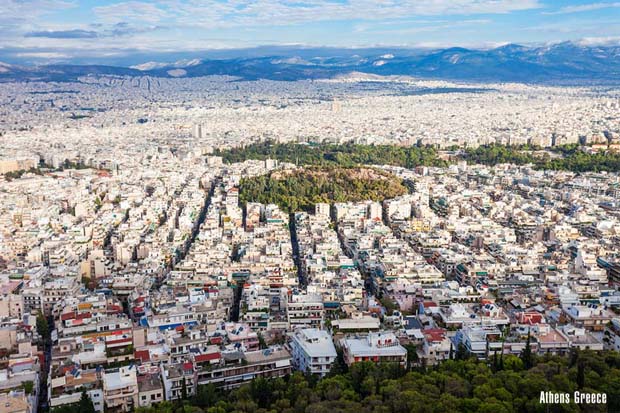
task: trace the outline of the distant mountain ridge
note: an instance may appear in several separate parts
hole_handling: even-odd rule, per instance
[[[141,64],[135,65],[130,66],[130,68],[135,69],[142,71],[147,71],[155,69],[168,68],[181,68],[199,65],[203,61],[200,59],[193,59],[189,60],[187,59],[183,59],[173,63],[163,62],[158,62],[152,61]]]
[[[258,56],[248,53],[249,57],[212,59],[198,58],[179,60],[173,63],[151,61],[127,67],[100,65],[84,65],[56,64],[36,66],[27,66],[0,64],[0,81],[71,81],[87,75],[177,77],[194,77],[212,75],[227,75],[249,80],[264,79],[292,81],[303,79],[330,78],[353,72],[385,76],[401,75],[430,79],[441,79],[467,81],[521,82],[534,83],[557,82],[591,83],[620,82],[620,45],[591,46],[570,42],[566,42],[542,47],[530,47],[511,44],[487,50],[478,50],[454,47],[445,49],[421,50],[390,48],[360,49],[356,52],[342,53],[342,49],[284,49],[275,54]]]

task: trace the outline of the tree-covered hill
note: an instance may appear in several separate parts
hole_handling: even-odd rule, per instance
[[[249,202],[257,202],[265,204],[273,203],[278,205],[287,212],[302,210],[311,211],[316,203],[353,202],[368,200],[381,201],[407,193],[407,189],[398,178],[388,173],[372,168],[354,167],[348,168],[332,167],[310,167],[287,171],[275,171],[263,176],[242,179],[240,186],[240,200],[243,205]]]

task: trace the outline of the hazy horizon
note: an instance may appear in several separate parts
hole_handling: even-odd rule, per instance
[[[442,48],[450,47],[489,48],[509,43],[537,45],[567,41],[580,41],[586,44],[617,44],[620,38],[620,2],[607,1],[489,0],[386,1],[352,0],[317,0],[301,1],[267,0],[254,1],[232,0],[119,1],[115,0],[78,1],[72,0],[6,0],[0,8],[0,61],[24,64],[114,62],[128,58],[132,64],[174,55],[209,58],[200,54],[226,55],[225,52],[277,47],[358,49],[365,48]]]

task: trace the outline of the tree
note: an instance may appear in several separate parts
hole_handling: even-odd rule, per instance
[[[568,363],[569,368],[571,368],[576,365],[576,364],[579,359],[579,348],[571,348],[569,355],[569,365]]]
[[[417,363],[418,359],[417,348],[415,345],[411,344],[407,344],[405,347],[407,351],[407,370],[410,370],[413,364]]]
[[[397,303],[385,294],[380,300],[380,301],[382,305],[386,310],[387,315],[388,314],[392,314],[393,312],[399,308]]]
[[[577,361],[577,371],[576,382],[579,389],[583,389],[585,386],[585,365],[584,361],[580,359],[580,360]]]
[[[457,346],[456,357],[455,355],[456,360],[464,360],[469,358],[469,352],[465,346],[461,341]]]
[[[514,371],[522,371],[524,368],[525,364],[522,360],[522,359],[514,355],[507,355],[505,358],[505,362],[503,356],[502,359],[501,368],[504,369]]]
[[[345,361],[343,349],[337,346],[336,350],[337,354],[336,359],[333,364],[330,371],[329,375],[330,377],[340,375],[345,375],[348,371],[348,367]]]
[[[260,332],[258,334],[259,348],[261,349],[265,349],[268,347],[266,342],[264,338]]]
[[[533,365],[533,359],[531,347],[531,333],[529,329],[528,330],[528,334],[525,347],[522,351],[520,355],[520,357],[523,362],[526,369],[530,369]]]
[[[50,336],[49,325],[46,317],[39,311],[37,315],[36,322],[36,324],[37,332],[43,337],[46,342],[50,339]]]
[[[81,280],[85,288],[92,291],[94,288],[95,284],[91,278],[85,275],[81,277]]]
[[[34,382],[29,380],[22,383],[22,388],[24,389],[25,393],[29,395],[32,394],[34,389]]]
[[[198,387],[195,397],[193,399],[193,403],[200,407],[205,408],[214,405],[217,401],[219,396],[216,388],[212,383],[207,385],[202,385]]]
[[[92,401],[85,390],[84,392],[83,390],[80,400],[78,404],[80,413],[94,413],[96,412],[93,404]]]
[[[503,349],[500,355],[500,358],[498,368],[500,371],[503,370],[504,370],[504,354]]]
[[[186,379],[187,378],[183,377],[182,384],[181,394],[181,398],[182,400],[186,400],[188,395]]]

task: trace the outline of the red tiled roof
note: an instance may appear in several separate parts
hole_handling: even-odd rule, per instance
[[[221,354],[218,352],[214,353],[204,354],[197,355],[194,360],[199,363],[202,362],[208,361],[217,360],[221,358]]]
[[[446,330],[439,328],[435,328],[433,329],[426,329],[422,331],[426,338],[431,341],[436,342],[442,341],[445,337],[446,333]]]
[[[108,340],[106,343],[107,344],[113,344],[126,343],[130,343],[132,342],[132,338],[128,337],[126,338],[124,338],[112,340]]]
[[[145,362],[150,361],[150,352],[147,350],[136,350],[134,353],[134,357],[142,362]]]
[[[65,313],[61,315],[61,320],[63,321],[70,320],[75,318],[75,312],[71,312],[69,313]]]
[[[522,312],[517,314],[517,318],[520,323],[533,325],[531,324],[537,324],[542,322],[542,314],[535,312]]]
[[[88,318],[91,318],[92,314],[89,312],[85,312],[87,313],[81,313],[76,315],[76,319],[81,320]]]

